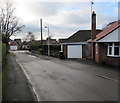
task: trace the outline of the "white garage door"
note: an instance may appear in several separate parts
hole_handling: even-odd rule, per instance
[[[67,57],[70,58],[82,58],[82,45],[68,45],[67,48],[68,53],[67,51]]]
[[[10,46],[10,50],[17,50],[17,46]]]

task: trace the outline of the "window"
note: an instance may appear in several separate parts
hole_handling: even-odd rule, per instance
[[[108,56],[120,57],[120,43],[109,43],[108,46]]]
[[[112,47],[109,47],[109,55],[112,55]]]

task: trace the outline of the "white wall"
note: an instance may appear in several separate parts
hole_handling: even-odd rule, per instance
[[[10,50],[17,50],[18,49],[17,46],[10,46]]]
[[[100,42],[120,42],[120,26],[119,28],[115,30],[103,38],[97,41]]]

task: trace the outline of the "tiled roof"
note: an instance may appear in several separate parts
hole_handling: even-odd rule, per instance
[[[12,42],[11,40],[9,45],[11,46],[18,45],[15,41],[12,40]]]
[[[69,39],[67,39],[63,41],[69,43],[74,42],[83,42],[88,40],[89,38],[90,40],[91,34],[91,30],[80,30],[78,31],[68,38]],[[96,30],[97,33],[100,33],[102,31],[100,30]]]
[[[93,42],[98,40],[104,37],[113,31],[117,28],[120,27],[120,20],[112,24],[106,28],[101,32],[97,35],[96,34],[96,38],[93,40],[90,39],[86,42],[90,42],[93,41]]]

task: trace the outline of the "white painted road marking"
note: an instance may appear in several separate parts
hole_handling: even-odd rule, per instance
[[[117,82],[120,82],[119,80],[113,79],[109,77],[96,74],[97,76],[110,80]]]

